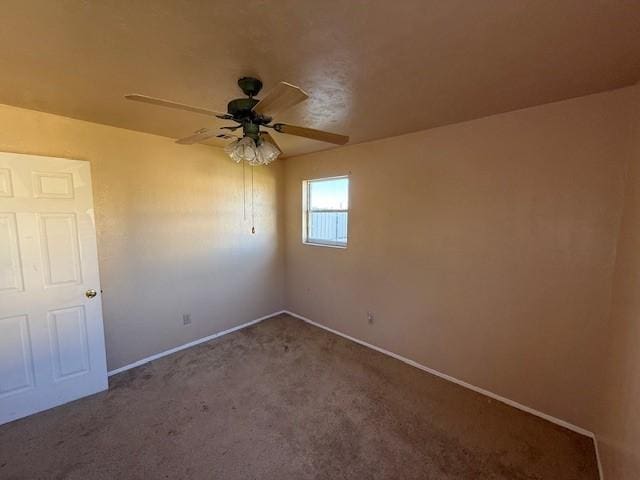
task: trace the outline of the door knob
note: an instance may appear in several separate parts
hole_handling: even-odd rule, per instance
[[[85,292],[85,296],[88,298],[92,298],[96,296],[97,295],[97,291],[93,289],[90,289]]]

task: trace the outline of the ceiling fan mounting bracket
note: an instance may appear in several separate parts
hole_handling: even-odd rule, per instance
[[[244,93],[246,95],[251,98],[255,96],[259,93],[262,88],[262,83],[259,79],[252,77],[243,77],[238,80],[238,85]]]

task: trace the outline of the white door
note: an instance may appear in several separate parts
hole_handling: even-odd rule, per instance
[[[107,377],[90,169],[89,162],[0,152],[0,424],[107,389]]]

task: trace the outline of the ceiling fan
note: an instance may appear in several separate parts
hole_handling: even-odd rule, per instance
[[[273,123],[273,116],[307,99],[308,95],[300,88],[286,82],[281,82],[260,99],[255,98],[262,89],[262,83],[259,79],[251,77],[243,77],[238,80],[238,85],[247,97],[234,99],[227,104],[227,114],[211,110],[138,94],[125,95],[127,99],[191,112],[215,117],[234,122],[238,125],[221,127],[221,129],[233,132],[242,128],[242,137],[206,128],[197,130],[193,135],[175,141],[180,144],[191,144],[203,142],[214,137],[235,140],[224,149],[236,162],[245,161],[252,165],[265,165],[276,159],[281,151],[273,138],[264,128],[272,129],[278,132],[344,146],[350,137],[320,130],[281,123]]]

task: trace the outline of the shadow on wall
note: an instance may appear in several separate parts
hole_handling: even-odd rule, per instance
[[[279,243],[280,215],[279,179],[282,167],[277,163],[267,167],[256,167],[251,182],[251,168],[246,168],[243,180],[243,168],[223,154],[209,156],[206,161],[191,162],[181,157],[172,158],[141,181],[133,177],[120,184],[127,202],[120,204],[121,228],[115,231],[102,230],[100,238],[111,243],[111,256],[105,263],[105,323],[110,370],[132,361],[262,316],[282,308],[282,286],[283,276],[282,251]],[[123,340],[122,329],[142,337],[149,328],[164,332],[149,343]],[[180,319],[185,312],[191,315],[194,323],[186,330]],[[255,223],[256,233],[252,234],[252,219]],[[199,147],[215,152],[211,147]],[[118,277],[117,282],[107,280]]]
[[[636,124],[631,136],[634,140],[625,193],[625,204],[617,250],[616,268],[613,285],[613,296],[610,321],[608,331],[608,349],[602,359],[607,368],[602,395],[600,425],[597,433],[604,470],[604,477],[608,480],[635,480],[640,478],[640,86],[635,86],[636,94],[634,104],[637,108]]]

